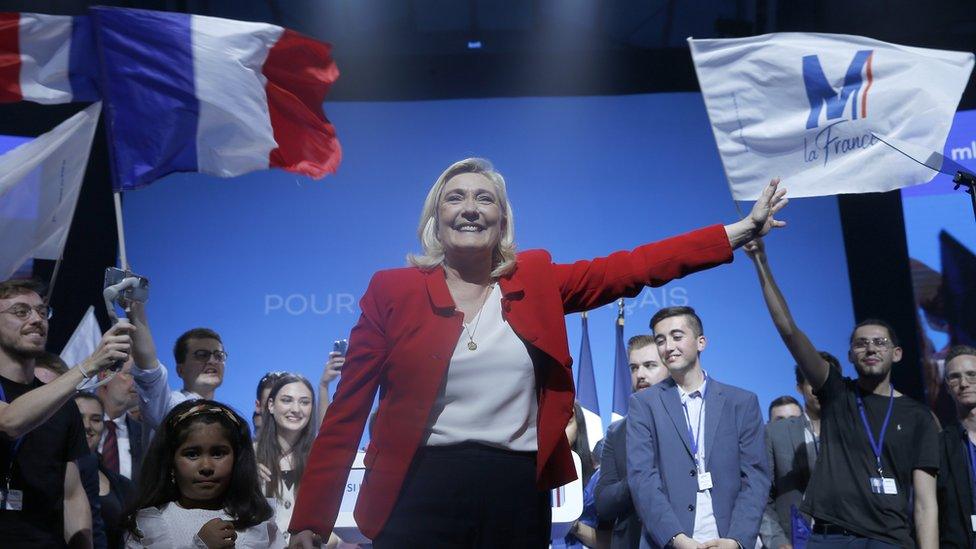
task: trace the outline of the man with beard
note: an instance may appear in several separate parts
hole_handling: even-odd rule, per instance
[[[42,300],[42,288],[33,281],[11,280],[0,283],[0,434],[0,539],[5,547],[41,548],[71,546],[91,547],[91,511],[74,460],[88,453],[80,413],[72,400],[78,384],[129,356],[131,327],[125,324],[117,325],[106,333],[95,354],[46,385],[34,376],[35,358],[45,352],[50,307]]]
[[[813,533],[807,546],[811,549],[826,547],[915,547],[908,511],[910,500],[914,502],[914,523],[918,546],[925,549],[938,547],[938,514],[936,496],[936,473],[939,468],[938,429],[930,412],[921,404],[896,392],[890,380],[892,366],[901,360],[902,352],[896,334],[885,321],[873,319],[860,322],[850,336],[849,358],[858,373],[857,380],[844,377],[830,368],[804,333],[797,326],[770,270],[762,241],[753,241],[746,248],[756,267],[766,304],[777,330],[811,386],[821,405],[821,441],[819,458],[804,499],[803,511],[814,518]]]
[[[141,423],[131,417],[128,411],[140,405],[132,374],[133,362],[130,358],[116,375],[97,389],[97,394],[103,403],[104,411],[104,428],[98,448],[104,464],[109,470],[138,483],[138,473],[142,459],[144,448]]]
[[[940,548],[971,549],[976,541],[976,450],[976,348],[966,345],[957,345],[950,348],[946,356],[944,378],[949,393],[956,404],[958,423],[948,426],[940,435],[941,463],[937,486],[940,531]]]
[[[630,398],[626,435],[628,479],[636,510],[643,524],[641,548],[672,547],[678,549],[709,547],[721,549],[746,549],[755,545],[770,485],[764,447],[763,419],[756,394],[720,382],[707,374],[702,367],[701,356],[707,344],[701,320],[692,307],[667,307],[656,312],[650,323],[659,356],[669,371],[670,378]]]
[[[611,542],[611,549],[634,549],[639,546],[642,526],[634,508],[627,480],[626,418],[613,422],[607,429],[601,460],[601,473],[595,490],[596,510],[600,520],[614,523]],[[628,358],[631,376],[633,394],[646,389],[668,377],[668,370],[661,363],[653,337],[649,335],[635,335],[628,340]]]
[[[194,328],[184,333],[177,339],[173,351],[177,374],[183,382],[183,388],[179,391],[170,391],[168,383],[168,371],[158,358],[155,344],[149,327],[144,303],[133,302],[129,312],[129,318],[137,329],[133,335],[133,359],[136,367],[132,371],[140,399],[140,407],[144,429],[155,430],[169,411],[178,404],[186,400],[201,399],[215,400],[215,390],[221,385],[227,356],[218,333],[208,328]]]
[[[800,367],[795,365],[796,390],[801,394],[803,402],[802,415],[768,423],[766,427],[766,446],[772,481],[772,487],[760,529],[760,536],[765,547],[772,549],[787,549],[792,547],[792,508],[800,508],[806,488],[820,452],[821,408],[812,386],[806,379]],[[829,353],[821,351],[820,356],[839,377],[841,371],[838,359]]]

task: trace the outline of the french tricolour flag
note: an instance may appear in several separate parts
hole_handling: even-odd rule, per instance
[[[98,95],[95,86],[96,66],[90,23],[87,17],[60,16],[29,13],[0,13],[0,102],[31,101],[44,104],[97,101]]]
[[[172,172],[201,172],[226,178],[261,169],[280,168],[317,178],[336,171],[342,153],[333,127],[321,111],[326,92],[339,75],[328,45],[275,25],[192,15],[131,9],[93,8],[88,11],[93,21],[101,72],[101,85],[110,136],[116,190],[138,188]]]

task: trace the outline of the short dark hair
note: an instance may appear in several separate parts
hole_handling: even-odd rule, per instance
[[[82,391],[75,394],[74,400],[85,399],[97,402],[104,412],[104,405],[103,401],[99,396],[94,393],[89,392],[85,391]]]
[[[900,347],[900,341],[893,327],[887,322],[883,320],[875,318],[868,318],[858,323],[851,332],[849,343],[853,344],[854,334],[860,327],[867,326],[880,326],[886,329],[893,347]]]
[[[43,283],[35,279],[11,279],[0,282],[0,299],[7,299],[14,296],[32,292],[43,297],[46,289]]]
[[[700,318],[694,309],[688,306],[674,306],[672,307],[666,307],[659,310],[653,315],[649,323],[649,327],[653,333],[655,325],[664,319],[677,316],[685,316],[689,317],[691,326],[697,336],[703,335],[703,324]]]
[[[188,349],[188,343],[189,339],[214,339],[222,344],[222,341],[218,333],[211,329],[200,327],[194,328],[185,332],[177,338],[173,351],[175,362],[180,365],[185,362]]]
[[[947,352],[944,362],[947,365],[950,361],[959,356],[972,356],[976,357],[976,347],[965,345],[954,345]]]
[[[644,334],[640,334],[631,337],[627,343],[627,350],[628,356],[633,350],[646,347],[655,344],[655,340],[652,336]]]
[[[39,367],[47,369],[59,375],[66,373],[70,368],[59,355],[49,352],[45,352],[35,357],[35,368]]]
[[[777,407],[781,406],[790,405],[795,405],[802,408],[796,398],[788,395],[785,395],[778,397],[771,402],[768,409],[768,417],[772,418],[772,410]]]
[[[827,362],[831,371],[839,375],[843,373],[841,367],[839,360],[833,355],[825,351],[819,351],[819,355]],[[794,368],[796,381],[796,385],[801,385],[807,381],[800,366],[797,364]]]

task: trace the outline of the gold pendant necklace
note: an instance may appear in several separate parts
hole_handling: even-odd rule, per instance
[[[474,328],[471,330],[468,329],[467,325],[462,322],[462,326],[467,335],[469,340],[466,347],[471,351],[477,350],[478,346],[473,338],[479,323],[488,297],[493,290],[494,282],[487,286],[487,290],[483,298],[481,306],[476,316]]]

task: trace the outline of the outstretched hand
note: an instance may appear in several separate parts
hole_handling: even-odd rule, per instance
[[[773,178],[763,191],[751,210],[749,217],[756,231],[754,237],[760,237],[765,236],[774,228],[784,227],[786,222],[775,219],[775,214],[781,210],[788,202],[785,189],[778,188],[780,178]]]

